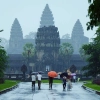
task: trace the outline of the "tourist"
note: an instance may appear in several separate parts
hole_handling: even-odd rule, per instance
[[[66,88],[66,79],[68,79],[64,76],[62,80],[63,82],[63,92]]]
[[[74,75],[73,77],[73,81],[75,84],[76,80],[76,75]]]
[[[67,90],[70,90],[72,87],[71,78],[72,78],[70,70],[68,68],[67,73],[68,73],[67,82]]]
[[[42,77],[41,73],[39,73],[37,74],[38,86],[38,90],[42,89],[41,88],[41,81]]]
[[[36,78],[35,74],[33,74],[31,75],[32,81],[32,89],[36,90],[35,89],[35,86]]]
[[[49,76],[49,90],[52,89],[53,79],[54,78]]]

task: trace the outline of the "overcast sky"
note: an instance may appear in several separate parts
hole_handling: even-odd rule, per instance
[[[59,28],[58,29],[60,34],[60,36],[62,36],[67,33],[70,34],[72,33],[72,30],[74,25],[78,18],[80,21],[83,27],[84,31],[84,35],[90,38],[92,38],[94,35],[96,29],[95,29],[91,31],[87,31],[86,28],[86,22],[89,21],[89,18],[87,17],[86,16],[88,12],[88,0],[0,0],[0,29],[4,29],[4,30],[1,34],[0,32],[0,37],[5,37],[3,38],[9,39],[10,35],[10,32],[12,24],[15,18],[19,18],[18,19],[23,31],[23,36],[28,35],[30,31],[36,32],[40,24],[40,20],[41,16],[46,4],[49,4],[49,6],[53,14],[54,19],[55,23],[55,26]]]

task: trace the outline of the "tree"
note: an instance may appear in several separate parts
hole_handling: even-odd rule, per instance
[[[24,49],[23,54],[24,57],[28,58],[33,56],[35,52],[35,48],[33,44],[31,43],[26,43],[23,48]]]
[[[29,59],[34,56],[35,52],[35,48],[33,44],[31,43],[26,43],[23,48],[24,49],[23,54],[23,55],[26,59],[27,61],[28,66],[29,64]],[[29,68],[28,67],[28,69],[29,69]]]
[[[90,55],[86,55],[84,49],[81,47],[79,51],[81,57],[85,62],[89,56]]]
[[[7,62],[9,61],[7,60],[8,58],[7,54],[5,50],[1,45],[0,47],[0,80],[3,80],[1,81],[0,82],[1,83],[5,82],[3,81],[4,73],[4,72],[8,66]],[[1,39],[0,41],[1,43]]]
[[[63,59],[65,64],[69,67],[70,58],[73,53],[74,50],[73,49],[72,45],[68,43],[63,43],[60,47],[59,51],[60,57],[61,55]]]
[[[92,29],[93,29],[94,26],[98,26],[100,23],[100,0],[88,0],[89,4],[90,4],[88,10],[88,15],[90,19],[90,20],[87,24],[87,30]]]
[[[1,38],[0,36],[0,38],[2,41],[1,40],[0,45],[4,47],[7,52],[7,50],[9,45],[9,41],[4,38]]]
[[[88,60],[87,58],[88,64],[88,65],[84,67],[83,68],[83,72],[84,70],[86,75],[96,77],[98,73],[99,75],[100,71],[100,27],[99,27],[95,34],[97,35],[97,37],[93,39],[93,43],[88,44],[83,46],[82,48],[84,49],[86,55],[89,55]]]
[[[5,31],[3,30],[4,29],[0,30],[0,32]]]

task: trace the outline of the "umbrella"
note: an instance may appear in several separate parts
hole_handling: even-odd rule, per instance
[[[60,75],[63,73],[61,72],[56,73]]]
[[[68,73],[67,72],[63,72],[60,76],[61,78],[65,76],[68,77]]]
[[[44,72],[42,71],[40,71],[37,73],[44,74]]]
[[[34,74],[35,74],[35,75],[39,73],[37,72],[32,72],[31,75]]]
[[[58,76],[58,74],[54,71],[50,71],[49,73],[48,71],[48,76],[50,77],[54,77],[53,78]]]
[[[71,76],[75,76],[76,74],[77,73],[72,73]]]

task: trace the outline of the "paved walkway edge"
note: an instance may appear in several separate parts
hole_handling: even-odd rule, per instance
[[[86,90],[97,94],[100,95],[100,91],[99,91],[86,87],[83,83],[82,87]]]
[[[5,90],[0,91],[0,95],[10,91],[18,87],[18,84],[15,85],[9,88],[3,89]]]

